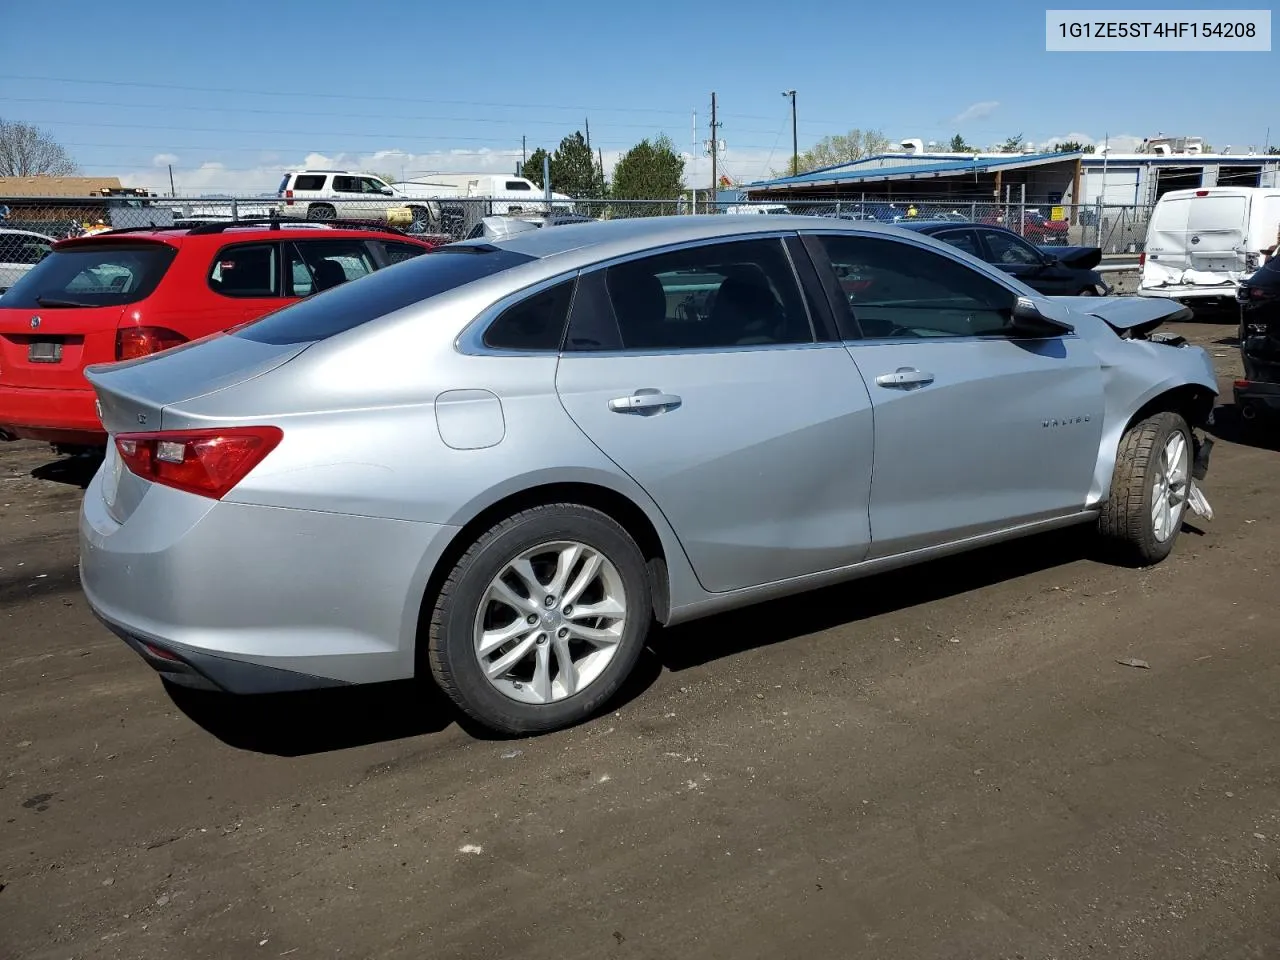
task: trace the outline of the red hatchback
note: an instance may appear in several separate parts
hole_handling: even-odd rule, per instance
[[[381,229],[225,223],[178,229],[121,230],[58,242],[47,256],[0,297],[0,440],[30,439],[47,441],[64,450],[104,446],[106,436],[96,412],[95,395],[82,374],[86,365],[137,358],[253,320],[304,297],[426,252],[438,243]]]

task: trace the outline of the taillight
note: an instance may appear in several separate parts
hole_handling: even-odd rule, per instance
[[[286,205],[293,205],[294,202],[293,197],[293,190],[285,190]]]
[[[123,464],[134,474],[150,481],[198,495],[221,499],[248,475],[282,440],[283,432],[275,426],[254,426],[121,434],[114,439]]]
[[[1251,381],[1244,379],[1238,379],[1233,382],[1233,386],[1237,389],[1248,389],[1251,385]]]
[[[187,342],[188,338],[170,329],[152,326],[123,327],[117,332],[116,353],[116,360],[121,361],[139,358],[153,354]]]
[[[1144,267],[1146,259],[1146,255],[1145,251],[1141,252],[1140,251],[1138,263],[1140,269]]]

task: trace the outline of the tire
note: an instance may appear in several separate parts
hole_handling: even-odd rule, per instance
[[[1121,440],[1108,498],[1104,503],[1098,522],[1099,532],[1118,560],[1135,565],[1152,565],[1165,559],[1172,550],[1186,512],[1193,457],[1193,441],[1190,428],[1183,417],[1173,412],[1161,412],[1135,424]],[[1158,489],[1169,489],[1168,503],[1172,505],[1179,494],[1176,469],[1172,488],[1164,488],[1166,454],[1175,437],[1182,438],[1181,498],[1162,527],[1153,516]]]
[[[423,231],[430,229],[431,219],[430,213],[428,209],[420,206],[410,206],[409,208],[412,218],[411,225],[416,227]]]
[[[328,220],[332,220],[336,218],[336,211],[334,207],[328,204],[317,204],[313,203],[308,208],[307,215],[307,219],[319,221]]]
[[[470,545],[444,581],[432,609],[427,640],[428,665],[438,685],[464,714],[488,729],[507,736],[540,733],[571,726],[593,715],[614,695],[635,666],[652,623],[651,587],[642,553],[628,533],[607,514],[581,505],[561,503],[530,508],[496,523]],[[564,561],[573,545],[601,557],[600,572],[577,597],[572,595],[585,568],[584,560]],[[594,609],[624,607],[621,618],[587,616],[584,622],[573,617],[572,602]],[[556,589],[554,561],[566,566],[563,596],[549,598],[537,590]],[[585,629],[617,639],[601,645],[580,639],[575,631]],[[482,655],[481,642],[486,636],[498,639],[506,632],[513,638]],[[500,661],[513,663],[509,670],[491,679],[490,671],[501,669]],[[532,554],[520,576],[511,567]],[[528,589],[527,573],[534,573],[539,583]],[[575,666],[566,673],[562,657],[567,655]],[[513,602],[495,598],[495,591]]]
[[[1096,290],[1092,287],[1084,287],[1078,292],[1077,296],[1086,296],[1091,297],[1097,295]]]

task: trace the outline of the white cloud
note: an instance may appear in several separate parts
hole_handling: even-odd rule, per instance
[[[951,118],[950,124],[960,124],[985,118],[993,114],[1000,107],[1000,102],[993,100],[975,102]]]
[[[152,159],[152,165],[156,167],[165,167],[168,165],[179,163],[179,157],[172,153],[158,153]]]

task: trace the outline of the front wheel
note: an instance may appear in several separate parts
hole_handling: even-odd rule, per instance
[[[650,589],[643,555],[627,532],[606,514],[577,504],[555,504],[535,507],[501,521],[480,536],[459,559],[440,590],[429,625],[428,650],[430,669],[439,686],[465,714],[489,729],[506,734],[538,733],[569,726],[590,716],[612,697],[635,665],[653,617]]]
[[[1150,565],[1165,559],[1172,550],[1187,508],[1191,485],[1192,439],[1191,430],[1184,417],[1172,412],[1161,412],[1135,424],[1121,441],[1109,495],[1099,518],[1099,531],[1121,559],[1139,565]]]

